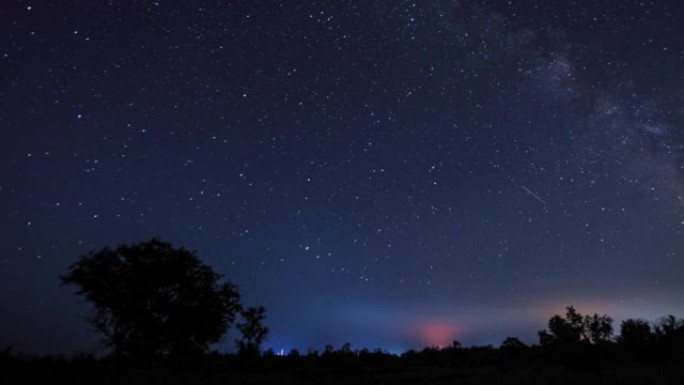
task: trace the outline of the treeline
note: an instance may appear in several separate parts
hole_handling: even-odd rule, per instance
[[[596,314],[583,316],[570,305],[566,310],[565,316],[555,315],[548,321],[547,329],[539,332],[539,348],[552,359],[560,359],[567,360],[578,356],[601,360],[605,359],[614,360],[618,359],[631,361],[684,362],[684,319],[669,315],[652,322],[641,319],[628,319],[621,322],[619,328],[619,334],[614,336],[613,320],[609,316]]]
[[[195,253],[184,248],[177,248],[166,242],[154,238],[149,241],[103,249],[81,256],[60,279],[62,284],[76,287],[76,292],[93,304],[93,312],[88,319],[91,326],[100,333],[113,358],[122,362],[174,358],[185,362],[190,357],[201,357],[207,354],[211,345],[219,341],[229,328],[235,326],[241,336],[234,342],[241,357],[254,358],[275,356],[270,352],[262,352],[262,346],[268,335],[268,329],[265,324],[266,310],[261,306],[247,306],[243,304],[237,285],[225,280],[210,267],[204,264]],[[425,348],[422,352],[410,351],[401,356],[409,360],[417,356],[447,356],[456,351],[460,360],[473,361],[470,356],[478,357],[491,350],[497,357],[520,356],[532,351],[543,351],[543,356],[563,360],[580,355],[589,356],[591,352],[600,352],[604,356],[638,359],[660,359],[681,358],[684,341],[684,320],[669,315],[653,323],[637,319],[626,320],[621,323],[619,335],[615,338],[613,319],[606,315],[582,315],[570,305],[564,315],[555,315],[549,319],[547,328],[539,332],[539,345],[527,346],[515,337],[507,338],[498,349],[491,346],[463,349],[458,342],[446,349]],[[353,351],[348,343],[337,350],[328,345],[319,358],[342,357],[376,358],[382,352]],[[289,356],[301,358],[300,352],[294,351]],[[312,352],[309,356],[320,356]]]
[[[536,372],[541,368],[567,368],[574,372],[602,373],[606,368],[654,365],[664,372],[684,364],[684,320],[671,315],[652,322],[639,319],[629,319],[621,322],[616,336],[613,318],[606,315],[582,315],[572,306],[567,307],[564,315],[554,315],[549,320],[546,328],[538,333],[538,343],[529,345],[514,337],[508,337],[498,346],[464,347],[456,340],[447,348],[428,347],[395,355],[381,350],[355,349],[348,343],[338,348],[328,344],[322,352],[293,350],[283,357],[261,349],[268,335],[265,307],[243,305],[238,287],[215,272],[193,252],[156,239],[145,242],[94,251],[80,257],[60,279],[62,284],[75,287],[77,292],[93,305],[93,311],[88,319],[91,327],[98,331],[109,354],[101,358],[93,355],[35,357],[13,352],[9,347],[0,353],[0,384],[53,382],[74,384],[107,383],[285,383],[334,383],[326,379],[336,378],[355,383],[392,383],[445,382],[439,376],[463,375],[482,368]],[[233,325],[240,334],[235,341],[236,354],[210,351]],[[517,383],[549,383],[549,378],[539,379],[526,375]],[[684,372],[678,370],[666,380],[684,384]],[[631,379],[613,377],[612,383],[633,383]],[[507,382],[508,378],[490,378],[493,383]],[[577,377],[568,383],[587,382],[586,378]]]
[[[460,379],[464,376],[483,376],[490,381],[507,383],[506,375],[517,376],[517,381],[539,381],[540,376],[551,383],[560,376],[571,376],[573,381],[640,383],[658,377],[671,384],[684,380],[684,374],[679,369],[684,362],[684,319],[669,315],[652,322],[639,319],[623,320],[619,326],[619,333],[615,334],[614,321],[606,315],[583,315],[570,305],[564,315],[555,315],[549,319],[546,329],[539,331],[538,343],[529,345],[514,337],[508,337],[499,345],[463,347],[457,340],[445,348],[431,347],[407,351],[399,355],[380,350],[354,349],[348,342],[337,348],[329,344],[321,351],[300,352],[296,348],[284,355],[278,355],[271,350],[262,351],[253,343],[249,352],[223,353],[215,351],[182,359],[170,356],[142,363],[129,361],[125,368],[118,366],[121,361],[110,355],[99,359],[89,354],[81,354],[74,357],[32,357],[7,350],[0,354],[0,380],[11,381],[19,378],[37,381],[60,379],[74,384],[106,379],[108,383],[225,383],[226,378],[238,383],[269,383],[275,382],[308,383],[352,383],[356,382],[405,383],[426,380]],[[632,367],[649,368],[634,375],[625,370]]]
[[[317,363],[372,362],[376,363],[399,362],[403,365],[456,366],[500,365],[554,364],[569,365],[584,363],[591,366],[622,362],[652,362],[656,363],[671,362],[684,362],[684,319],[669,315],[652,322],[640,319],[626,319],[619,324],[619,333],[615,335],[614,320],[606,315],[582,315],[572,306],[567,306],[565,315],[555,315],[549,319],[546,329],[538,332],[539,339],[537,344],[528,345],[515,337],[506,337],[498,347],[492,345],[464,347],[457,340],[446,348],[426,347],[421,350],[410,350],[398,355],[393,355],[378,349],[371,351],[367,349],[354,350],[348,342],[337,349],[328,344],[322,353],[311,351],[304,355],[295,349],[284,357],[276,357],[273,351],[269,350],[263,353],[263,359],[290,361],[306,360]]]

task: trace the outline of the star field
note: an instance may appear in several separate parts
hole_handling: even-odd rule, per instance
[[[82,319],[89,307],[57,282],[75,258],[93,249],[157,237],[196,251],[204,261],[239,285],[246,303],[265,305],[270,335],[266,345],[277,350],[343,344],[399,350],[459,340],[466,344],[498,344],[509,334],[533,343],[548,317],[572,303],[582,312],[604,312],[618,319],[683,314],[684,233],[684,8],[677,1],[477,2],[450,1],[181,1],[37,2],[10,0],[0,14],[1,206],[0,303],[6,316],[0,319],[0,343],[39,353],[94,349],[98,342]],[[218,348],[230,349],[229,339]]]

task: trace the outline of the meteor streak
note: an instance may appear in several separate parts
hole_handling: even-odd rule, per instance
[[[544,200],[532,191],[525,186],[523,185],[520,186],[530,195],[545,206],[546,206],[546,204]]]

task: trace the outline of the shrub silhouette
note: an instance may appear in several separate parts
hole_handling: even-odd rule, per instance
[[[176,248],[156,238],[146,242],[120,246],[115,249],[105,248],[79,258],[61,278],[62,284],[78,286],[77,293],[83,296],[95,306],[94,313],[88,320],[104,336],[104,340],[116,358],[124,356],[138,358],[160,356],[188,356],[205,352],[210,344],[218,341],[232,323],[237,312],[240,308],[238,288],[230,282],[219,283],[221,276],[200,261],[194,253],[182,248]]]
[[[505,338],[500,347],[501,350],[514,352],[524,350],[528,348],[528,346],[517,338],[518,337],[509,337]]]

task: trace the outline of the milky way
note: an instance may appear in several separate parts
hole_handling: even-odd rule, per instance
[[[326,344],[398,350],[460,341],[464,344],[498,344],[508,335],[533,343],[548,318],[572,303],[581,312],[607,313],[617,319],[684,313],[684,128],[684,9],[678,1],[485,2],[433,1],[110,1],[8,1],[0,15],[1,216],[0,271],[0,344],[40,353],[102,349],[83,319],[90,308],[68,288],[59,287],[58,278],[77,257],[94,249],[158,237],[193,250],[208,264],[239,285],[246,303],[265,305],[270,333],[266,346],[276,349],[320,349]],[[232,349],[229,336],[217,348]]]

